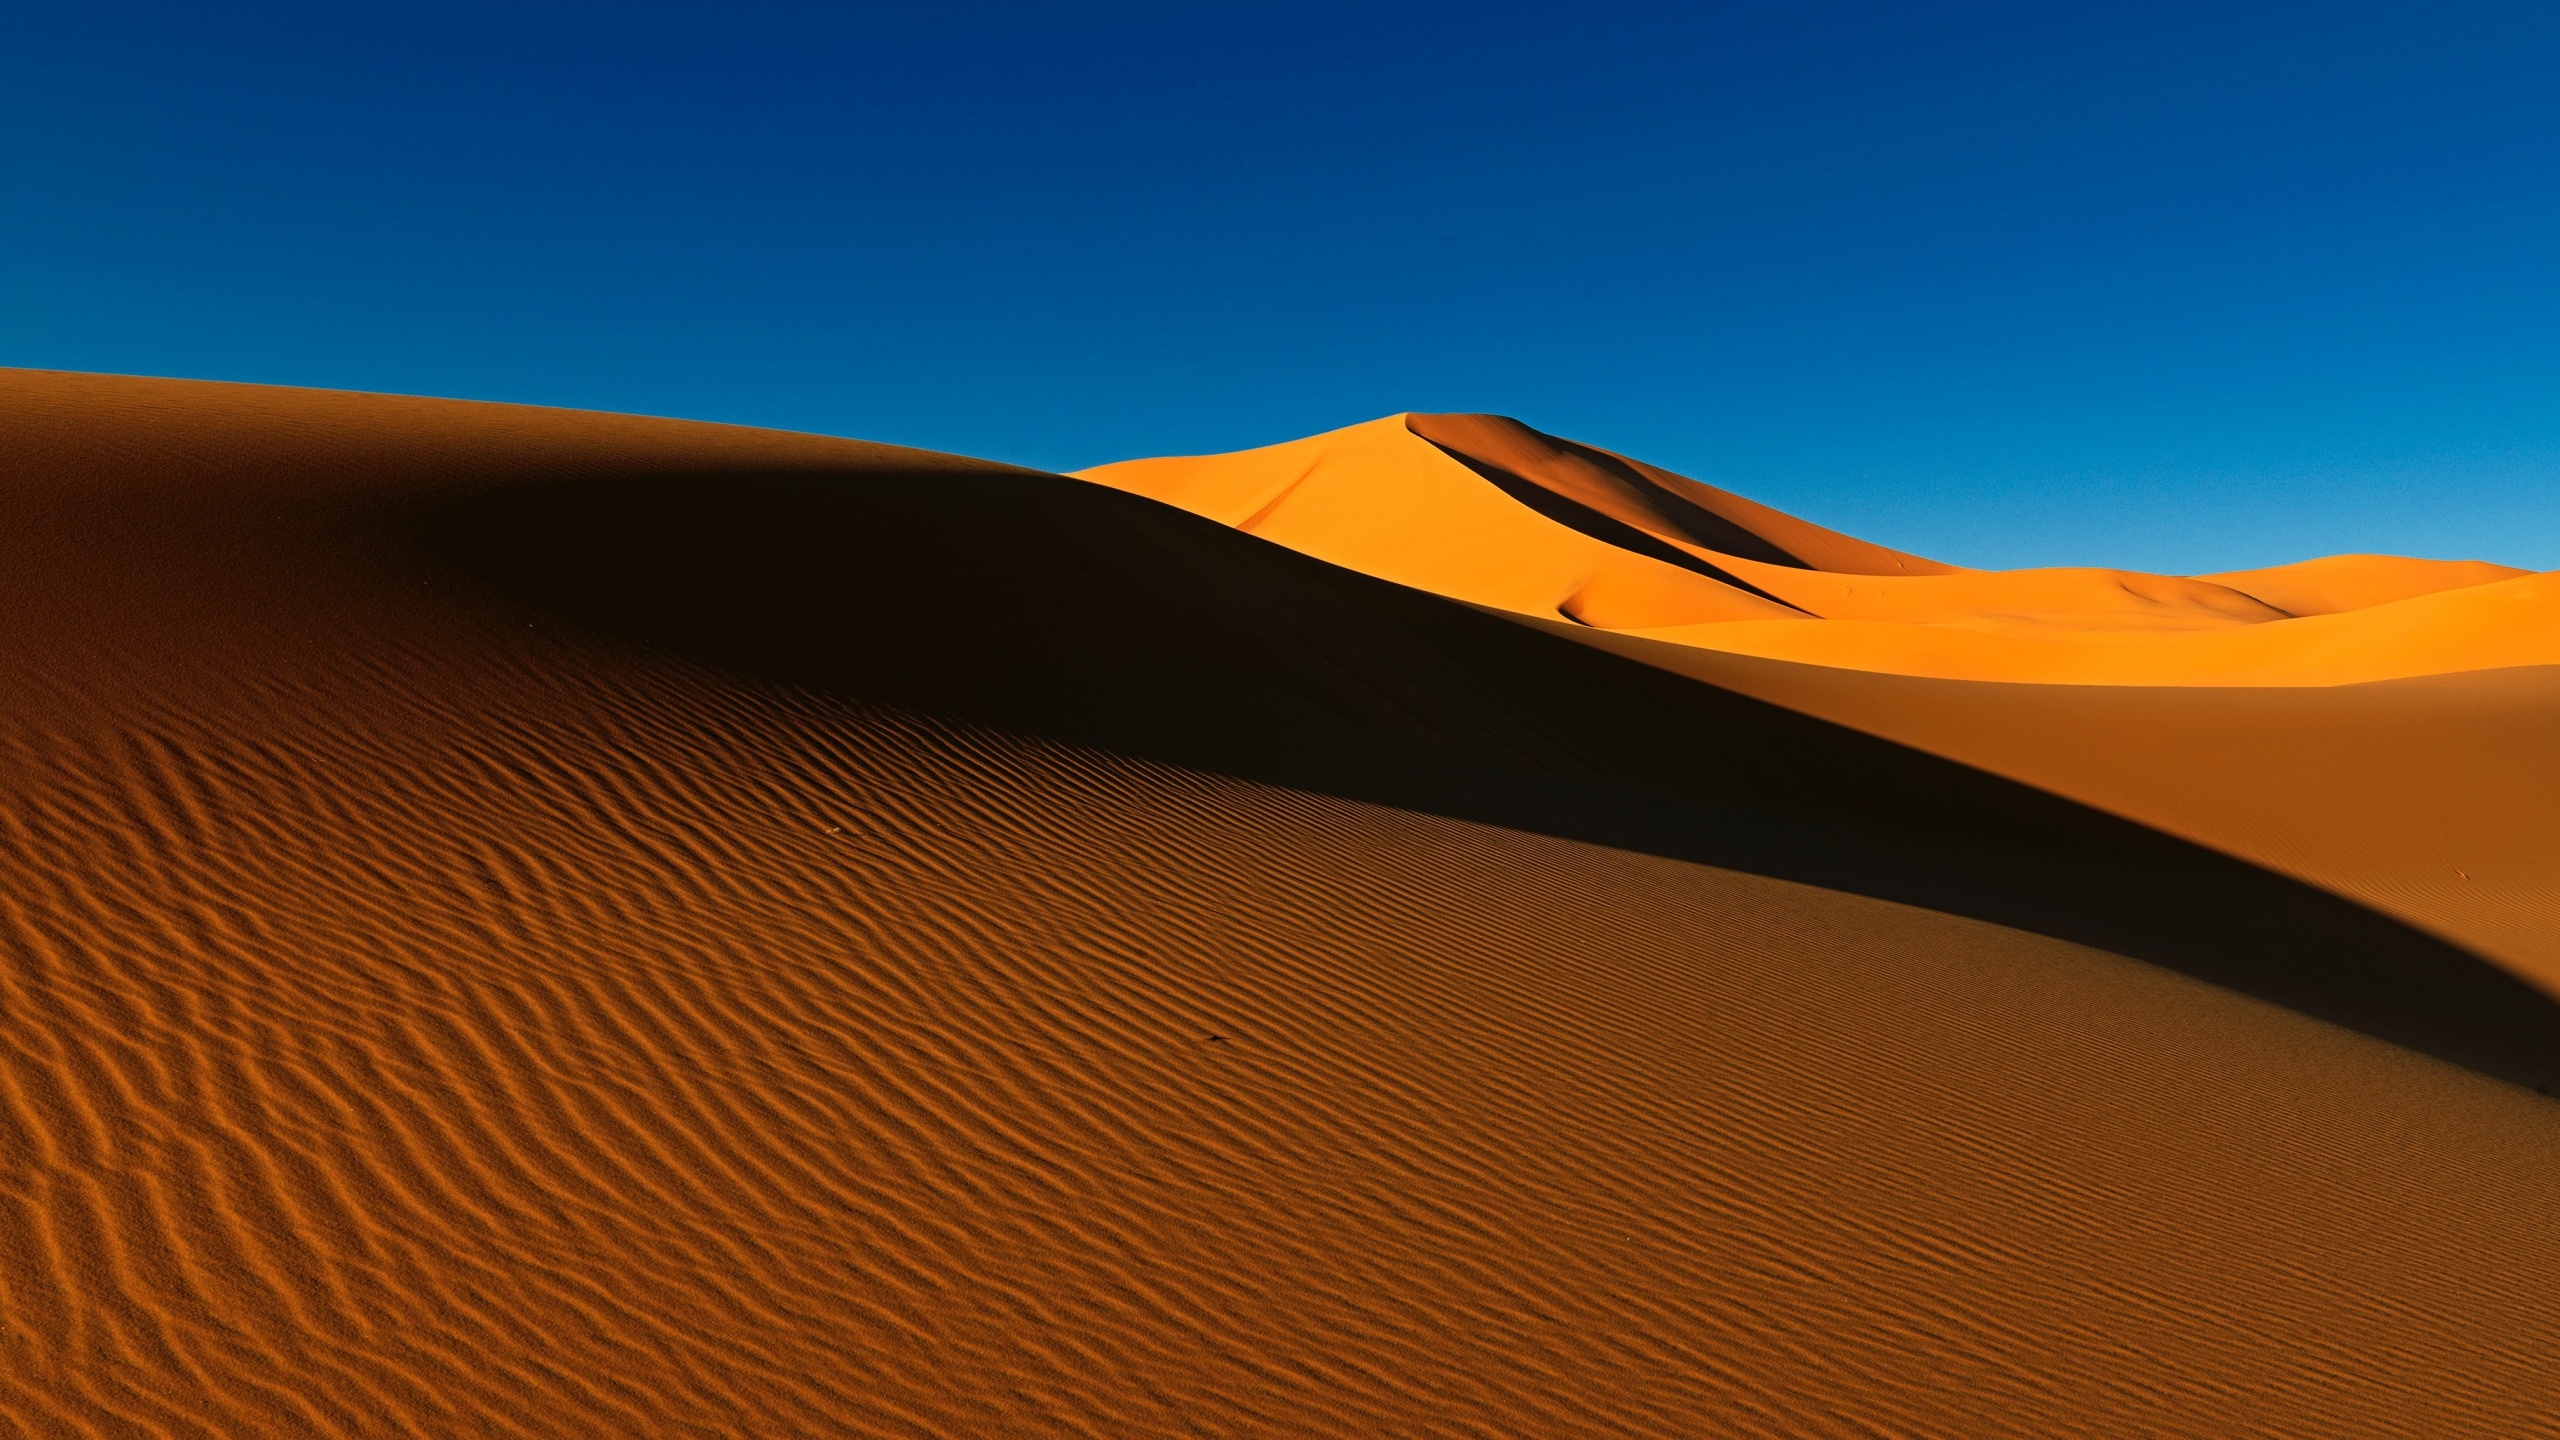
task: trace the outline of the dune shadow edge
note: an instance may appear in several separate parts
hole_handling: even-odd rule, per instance
[[[421,502],[412,535],[438,565],[591,633],[847,702],[909,710],[1254,781],[1772,876],[1989,921],[2141,959],[2536,1090],[2560,1086],[2560,1003],[2467,951],[2317,888],[2007,779],[1327,564],[1152,501],[1060,476],[882,467],[838,472],[718,470],[522,481]]]

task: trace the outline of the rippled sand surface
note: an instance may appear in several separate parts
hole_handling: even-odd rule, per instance
[[[0,674],[0,1434],[222,1436],[2520,1435],[2550,1432],[2560,1321],[2560,1109],[2524,1086],[2556,1032],[2506,970],[2332,890],[1978,766],[1350,571],[1102,486],[888,447],[624,417],[174,382],[0,372]],[[2262,960],[2307,935],[2353,983],[2316,995]]]

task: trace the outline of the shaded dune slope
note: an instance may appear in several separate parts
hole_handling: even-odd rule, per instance
[[[2316,889],[2037,790],[1733,692],[1688,682],[1261,543],[1168,508],[1044,476],[986,476],[959,487],[938,476],[879,473],[860,480],[791,476],[609,480],[494,491],[439,519],[447,556],[545,608],[671,652],[807,689],[945,714],[1286,786],[1789,878],[2003,923],[2153,961],[2529,1085],[2560,1086],[2560,1005],[2475,957]]]
[[[1561,503],[1547,512],[1562,523],[1580,526],[1607,520],[1675,544],[1692,556],[1710,555],[1799,569],[1858,575],[1930,575],[1954,573],[1957,567],[1856,539],[1705,484],[1596,447],[1545,434],[1506,417],[1462,414],[1414,414],[1403,417],[1405,428],[1530,504],[1533,490]]]
[[[2552,1102],[2450,1065],[2078,943],[2104,933],[2170,964],[2252,913],[2294,916],[2487,1069],[2533,1051],[2541,1021],[2392,921],[2020,785],[1339,571],[1137,500],[1001,467],[849,442],[504,407],[17,372],[0,376],[8,705],[0,727],[0,1430],[32,1435],[2545,1434],[2560,1316]]]
[[[2433,931],[2560,994],[2560,782],[2560,666],[2477,671],[2337,687],[2119,687],[1979,684],[1798,665],[1574,631],[1562,632],[1637,659],[1994,771],[2298,877]]]

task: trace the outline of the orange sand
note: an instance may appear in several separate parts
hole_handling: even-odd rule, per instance
[[[626,417],[178,382],[0,371],[1,674],[0,1433],[15,1435],[2421,1436],[2551,1434],[2560,1342],[2560,1108],[2495,1074],[2545,1075],[2560,1011],[2399,922],[2088,807],[1737,693],[1837,674],[1574,626],[1568,609],[1682,625],[1795,605],[1552,522],[1457,467],[1363,521],[1357,457],[1424,443],[1397,423],[1302,448],[1285,478],[1154,472],[1205,512],[1287,543],[1358,545],[1388,579],[1478,586],[1649,665],[1333,567],[1094,485],[882,446]],[[1891,584],[1962,577],[1707,494],[1635,485],[1609,502],[1678,557],[1714,524]],[[2231,608],[2211,586],[2107,603],[2127,615]],[[1707,656],[1761,679],[1668,674],[1660,656]],[[2526,738],[2541,690],[2498,691]],[[1468,535],[1523,547],[1487,565]]]
[[[1952,679],[2124,686],[2330,685],[2490,668],[2560,663],[2560,577],[2483,564],[2347,555],[2266,570],[2193,578],[2087,568],[1969,571],[1859,542],[1667,472],[1495,417],[1409,415],[1236,455],[1128,462],[1083,472],[1083,477],[1171,503],[1343,566],[1470,603],[1688,646],[1833,667]]]
[[[1086,477],[1168,501],[1368,573],[1528,620],[1587,643],[2030,783],[2311,882],[2430,930],[2560,993],[2560,733],[2560,573],[2384,556],[2342,556],[2200,578],[2088,569],[1976,572],[1866,546],[1680,477],[1495,417],[1410,415],[1242,454],[1100,467]],[[1718,573],[1682,575],[1765,611],[1690,617],[1583,603],[1578,585],[1614,595],[1617,571],[1648,546]],[[1500,517],[1444,528],[1432,516],[1462,509]],[[1222,499],[1251,494],[1249,524]]]
[[[2560,670],[2557,666],[2499,669],[2336,687],[2116,687],[1966,683],[1879,675],[1611,639],[1620,653],[2012,777],[2310,881],[2444,936],[2560,994]]]

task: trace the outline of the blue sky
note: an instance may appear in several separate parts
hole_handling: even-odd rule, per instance
[[[1268,443],[1400,410],[1489,410],[1656,461],[1880,541],[1980,566],[2094,562],[2192,573],[2357,549],[2560,564],[2560,7],[2442,5],[1328,5],[161,6],[98,2],[0,14],[0,363],[426,393],[680,415],[864,436],[1053,467]]]

